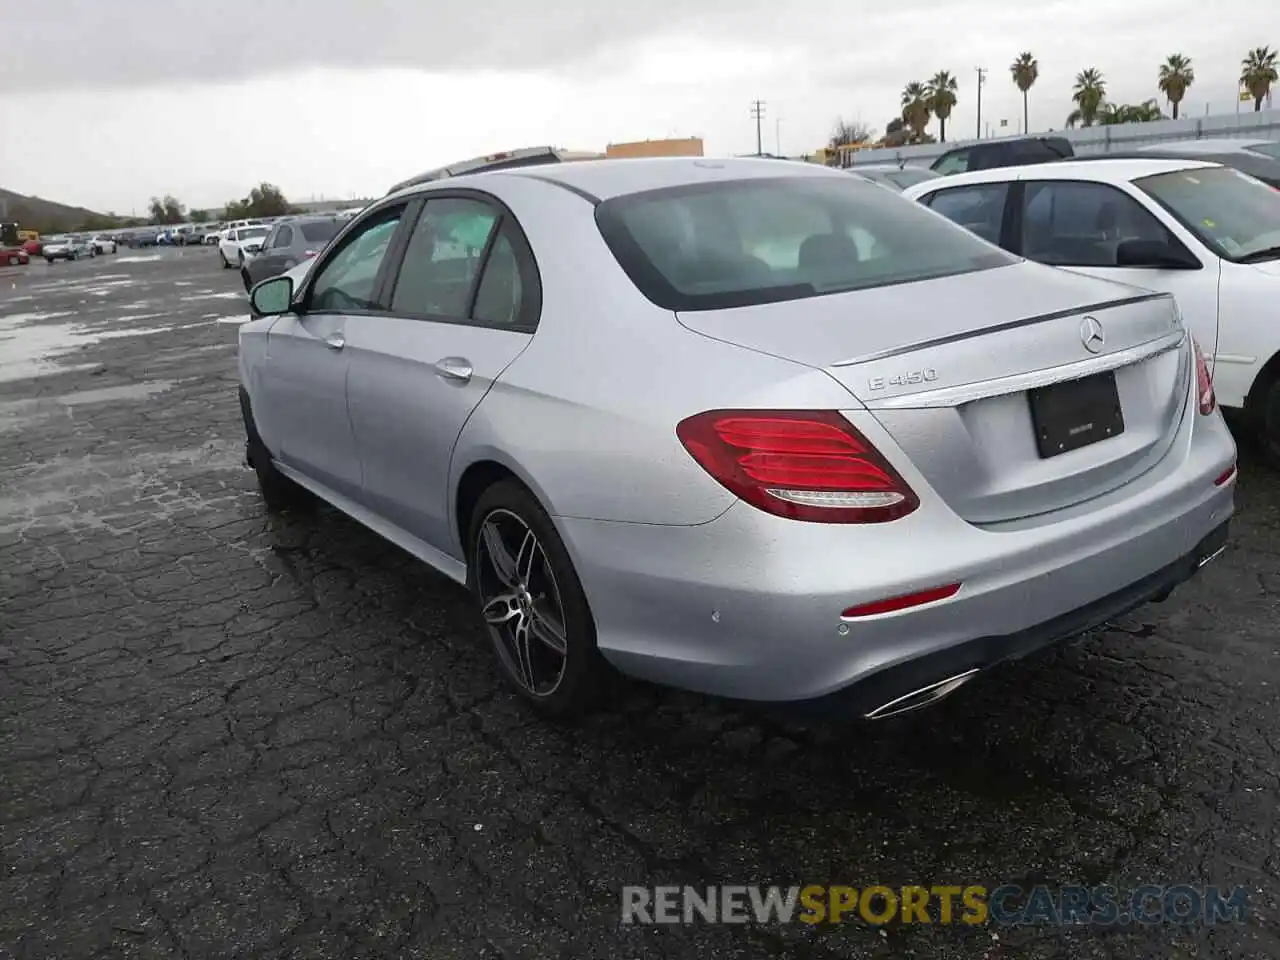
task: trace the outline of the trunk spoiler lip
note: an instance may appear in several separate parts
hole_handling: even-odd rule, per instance
[[[1105,311],[1131,305],[1159,300],[1174,300],[1173,294],[1165,292],[1152,292],[1122,298],[1081,305],[1048,313],[1021,318],[978,330],[960,332],[863,355],[829,364],[829,368],[843,368],[904,355],[931,348],[970,339],[975,336],[1001,332],[1053,321],[1074,315]]]
[[[1132,365],[1181,348],[1188,338],[1188,332],[1180,326],[1145,342],[1119,351],[1089,357],[1050,368],[903,395],[863,401],[865,408],[873,412],[878,410],[952,407],[982,399],[1013,394]],[[1186,369],[1178,377],[1185,383]]]

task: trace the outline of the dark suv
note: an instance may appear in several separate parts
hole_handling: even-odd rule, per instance
[[[1033,136],[996,140],[982,141],[948,151],[936,159],[931,165],[931,169],[941,175],[947,175],[971,171],[1058,161],[1075,156],[1073,149],[1068,139],[1052,136]]]

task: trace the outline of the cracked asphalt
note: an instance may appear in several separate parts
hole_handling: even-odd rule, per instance
[[[990,958],[1271,957],[1280,954],[1279,659],[1276,647],[1280,549],[1277,477],[1244,450],[1239,513],[1227,553],[1171,598],[1047,656],[1001,669],[930,711],[876,725],[780,721],[684,694],[628,685],[611,711],[570,729],[534,720],[500,685],[464,593],[333,510],[308,518],[268,518],[243,461],[235,368],[236,321],[248,311],[235,273],[218,269],[211,251],[124,253],[96,261],[0,270],[0,958],[518,958]],[[881,884],[1216,884],[1250,890],[1247,924],[1126,930],[917,926],[619,926],[620,886],[751,882]]]

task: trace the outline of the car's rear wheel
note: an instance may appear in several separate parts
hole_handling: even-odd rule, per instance
[[[247,269],[242,268],[240,272],[242,280],[246,293],[251,292],[252,285],[250,277]]]
[[[313,509],[316,500],[310,492],[279,472],[274,465],[269,451],[262,440],[257,430],[247,392],[242,386],[239,390],[240,404],[246,432],[246,459],[255,472],[263,500],[269,513],[291,512],[301,512]]]
[[[1272,375],[1266,382],[1255,388],[1256,392],[1250,399],[1249,418],[1263,453],[1269,464],[1280,470],[1280,376]]]
[[[567,718],[581,714],[596,704],[612,673],[597,649],[595,625],[582,587],[566,549],[548,515],[526,488],[513,480],[503,480],[488,488],[480,497],[473,512],[468,532],[468,584],[477,602],[504,676],[536,710],[550,717]]]
[[[15,255],[10,255],[8,258],[8,266],[16,266],[20,264],[20,259]]]

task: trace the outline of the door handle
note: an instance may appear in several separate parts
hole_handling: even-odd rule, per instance
[[[470,363],[465,358],[450,357],[439,360],[434,366],[435,372],[443,378],[465,383],[469,381],[473,374],[473,369]]]
[[[335,351],[344,349],[345,341],[343,337],[335,334],[325,338],[324,341],[327,346]]]

